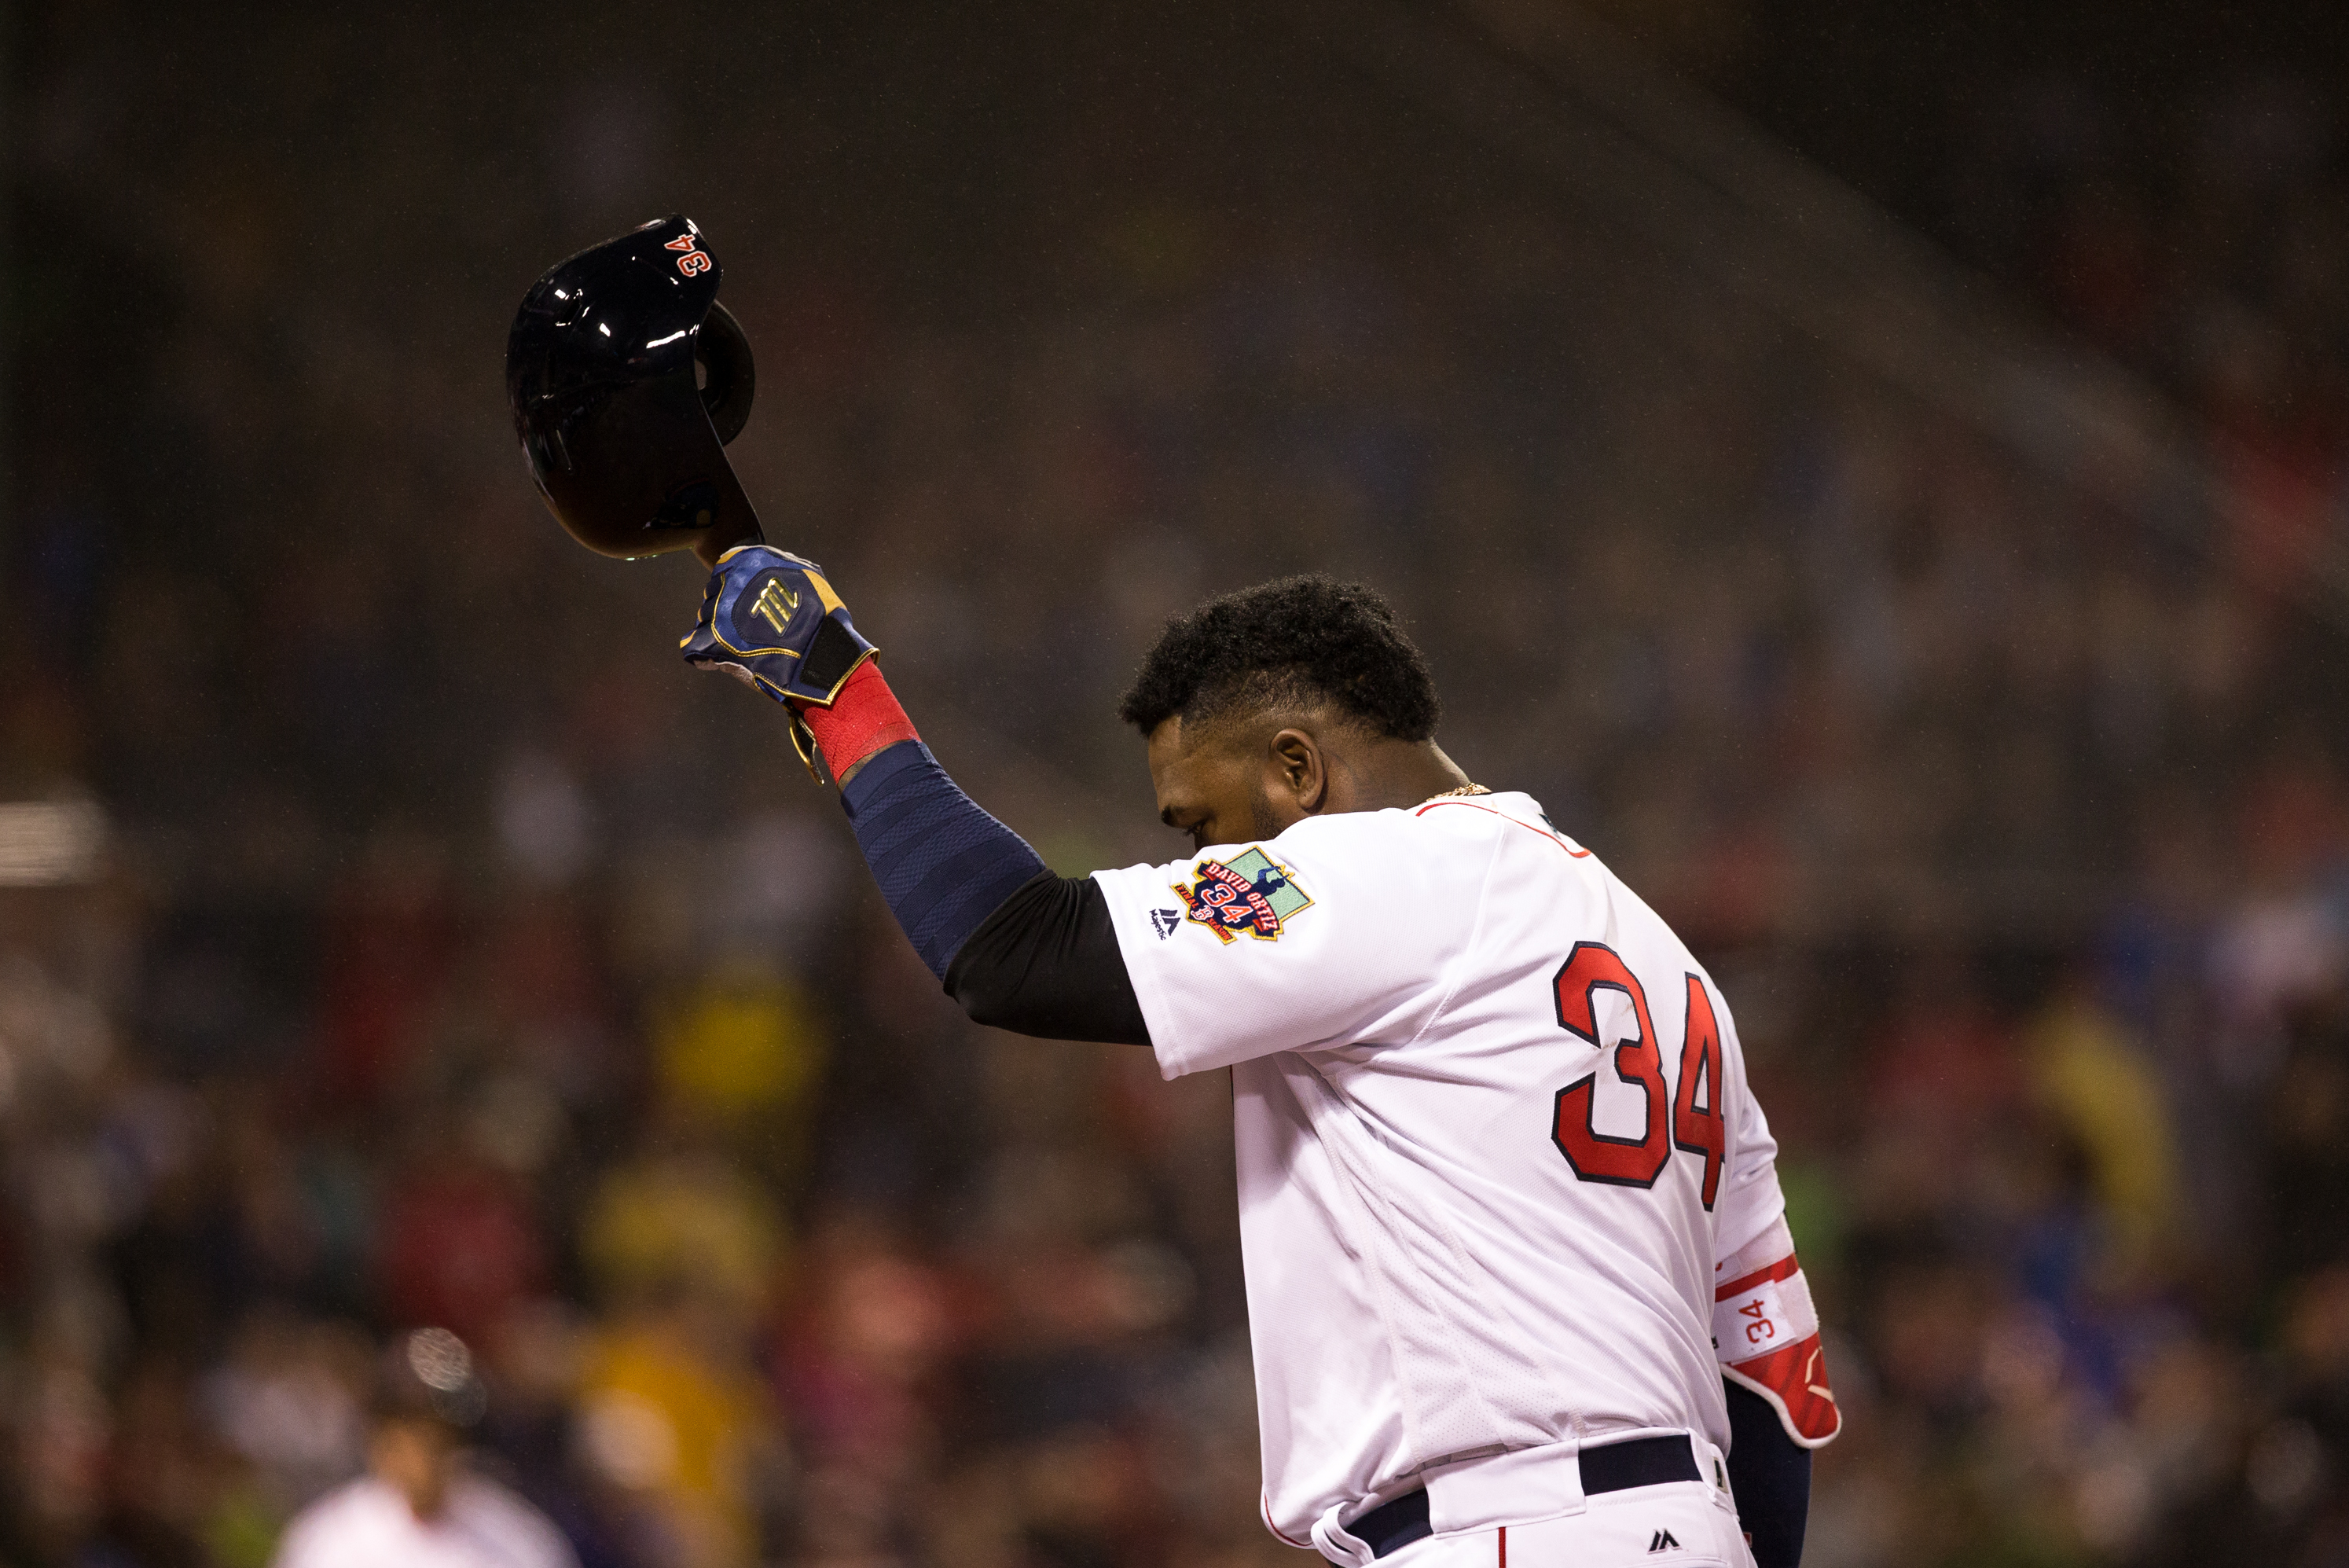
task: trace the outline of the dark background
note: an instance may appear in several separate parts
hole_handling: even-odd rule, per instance
[[[7,18],[5,511],[0,511],[0,802],[95,804],[108,827],[96,861],[41,887],[0,830],[0,1562],[262,1564],[290,1513],[359,1463],[360,1409],[382,1336],[439,1322],[474,1344],[492,1386],[481,1458],[549,1510],[591,1564],[1299,1562],[1261,1531],[1224,1083],[1163,1084],[1139,1052],[1019,1041],[965,1024],[906,951],[770,708],[675,659],[700,586],[687,560],[599,561],[564,539],[532,493],[502,402],[502,336],[524,288],[561,255],[661,213],[697,218],[759,355],[758,406],[732,453],[772,538],[825,564],[945,763],[1064,872],[1174,854],[1113,701],[1161,620],[1208,593],[1295,569],[1361,576],[1395,600],[1437,670],[1448,750],[1485,784],[1527,789],[1673,920],[1724,987],[1771,1119],[1849,1432],[1820,1457],[1810,1563],[2348,1561],[2349,796],[2343,792],[2344,443],[2349,437],[2349,30],[2328,8],[1784,5],[1290,4],[1279,5],[283,8],[16,7]]]

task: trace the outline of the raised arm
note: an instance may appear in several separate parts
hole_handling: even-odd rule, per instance
[[[680,643],[688,663],[725,670],[791,710],[794,739],[813,770],[818,758],[839,786],[841,802],[880,891],[917,954],[974,1021],[1038,1036],[1147,1044],[1150,1039],[1096,882],[1054,876],[1025,841],[971,800],[938,765],[885,681],[875,656],[819,566],[768,545],[744,545],[726,553],[712,574],[695,628]]]

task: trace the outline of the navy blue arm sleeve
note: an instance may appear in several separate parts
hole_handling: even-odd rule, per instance
[[[906,740],[884,750],[858,769],[842,790],[841,800],[880,891],[924,963],[943,981],[958,949],[1009,896],[1048,868],[1026,842],[968,798],[948,777],[923,743]]]
[[[842,791],[842,801],[881,893],[919,955],[973,1021],[1040,1037],[1149,1044],[1148,1033],[1099,886],[1090,878],[1059,878],[1022,839],[968,798],[918,742],[903,742],[882,752],[855,772]]]
[[[1787,1434],[1775,1409],[1761,1396],[1735,1382],[1723,1379],[1733,1438],[1727,1465],[1743,1530],[1749,1535],[1756,1568],[1799,1568],[1806,1530],[1812,1466],[1811,1452],[1795,1442]]]

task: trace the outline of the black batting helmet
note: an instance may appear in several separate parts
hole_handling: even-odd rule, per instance
[[[678,214],[654,222],[575,254],[546,273],[526,295],[509,337],[507,379],[511,406],[533,478],[555,516],[577,541],[607,556],[637,557],[690,547],[710,563],[728,546],[761,538],[756,517],[723,452],[748,417],[754,385],[751,352],[740,327],[716,298],[722,272],[693,222]],[[697,386],[697,360],[706,372],[707,386]]]

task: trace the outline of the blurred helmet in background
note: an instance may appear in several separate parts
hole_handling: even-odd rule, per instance
[[[373,1411],[378,1420],[430,1421],[458,1431],[477,1424],[487,1412],[487,1393],[468,1345],[454,1333],[440,1327],[424,1327],[398,1336],[381,1359]]]

